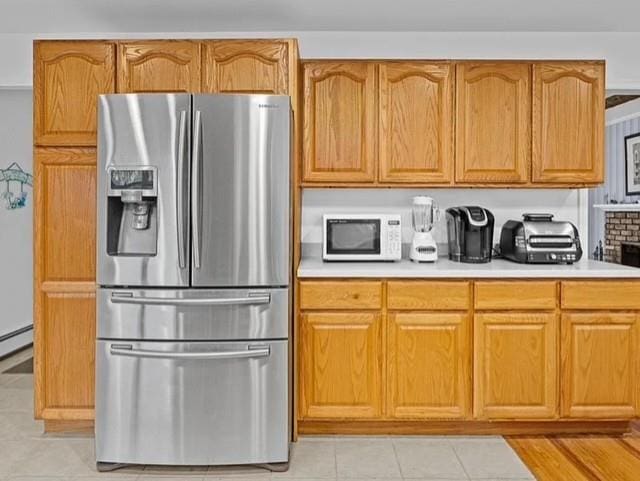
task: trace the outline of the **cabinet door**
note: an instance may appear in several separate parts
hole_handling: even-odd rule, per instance
[[[285,41],[257,40],[221,40],[219,41],[208,41],[203,44],[203,91],[214,93],[243,93],[288,94],[288,45]]]
[[[35,152],[35,230],[35,257],[36,269],[42,282],[95,282],[96,234],[96,149],[38,148]]]
[[[450,63],[407,62],[403,63],[390,62],[379,64],[379,124],[380,180],[389,182],[430,183],[449,183],[453,177],[453,77]]]
[[[34,46],[34,136],[36,145],[49,146],[91,146],[96,145],[97,98],[99,94],[115,92],[115,45],[107,42],[91,41],[35,41]]]
[[[423,419],[432,418],[463,418],[467,416],[470,404],[470,326],[467,314],[453,313],[390,313],[389,317],[388,344],[388,364],[389,382],[387,412],[390,417]]]
[[[479,419],[508,419],[553,418],[557,415],[557,350],[558,326],[556,313],[488,313],[475,315],[474,378],[474,414]]]
[[[155,92],[159,93],[176,92],[200,92],[200,43],[186,40],[177,41],[165,40],[160,41],[152,40],[150,41],[121,42],[119,46],[118,77],[118,92],[133,93]]]
[[[35,370],[36,376],[36,417],[44,419],[94,419],[95,355],[95,338],[96,334],[95,311],[95,290],[90,286],[56,285],[47,288],[39,294],[41,301],[35,341],[38,345]]]
[[[604,63],[559,62],[534,64],[533,71],[534,92],[533,97],[533,181],[548,183],[602,183],[604,178]]]
[[[562,338],[561,356],[562,362],[561,395],[562,416],[576,418],[632,418],[640,414],[639,404],[640,380],[640,351],[638,347],[638,319],[635,313],[584,312],[563,314],[561,330]]]
[[[456,65],[456,182],[498,183],[524,183],[529,181],[531,154],[531,98],[530,65],[526,63],[510,63],[464,62]]]
[[[303,181],[349,182],[372,182],[375,177],[376,135],[375,64],[365,62],[339,63],[333,62],[308,62],[304,67]]]
[[[353,313],[305,313],[302,318],[302,359],[303,371],[301,401],[302,416],[306,418],[378,418],[381,414],[382,398],[381,385],[381,364],[382,348],[380,322],[380,316],[375,313],[351,312]]]
[[[35,153],[34,269],[35,385],[35,410],[37,418],[50,419],[93,419],[95,326],[96,189],[96,149],[36,148]]]

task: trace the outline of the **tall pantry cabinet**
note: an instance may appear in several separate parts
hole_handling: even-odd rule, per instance
[[[294,116],[298,106],[297,70],[298,60],[297,41],[289,39],[263,40],[208,40],[34,41],[34,149],[35,183],[34,243],[35,411],[36,418],[45,420],[45,430],[70,430],[90,427],[94,416],[95,321],[96,168],[97,95],[107,93],[179,92],[272,93],[291,95]]]

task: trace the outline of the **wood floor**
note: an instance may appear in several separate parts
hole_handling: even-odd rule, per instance
[[[594,435],[590,436],[508,436],[507,441],[533,473],[538,481],[640,481],[640,437]]]

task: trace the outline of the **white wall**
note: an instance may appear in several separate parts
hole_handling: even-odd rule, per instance
[[[10,210],[5,207],[5,199],[0,198],[0,337],[33,324],[32,317],[32,222],[33,188],[24,186],[27,196],[26,207]],[[0,90],[0,168],[4,169],[16,161],[24,171],[33,174],[32,159],[32,90]],[[31,342],[33,332],[29,331],[22,335],[0,342],[0,356],[12,351]],[[5,182],[0,182],[0,192],[7,188]]]
[[[640,43],[640,33],[577,33],[529,32],[300,32],[240,32],[130,33],[111,34],[107,32],[46,34],[0,34],[0,85],[32,85],[32,40],[36,38],[169,38],[298,37],[302,58],[308,58],[461,58],[494,58],[605,59],[607,63],[607,88],[619,90],[640,88],[640,65],[637,48]]]
[[[427,195],[433,197],[443,210],[440,221],[434,230],[434,237],[439,244],[445,244],[447,239],[444,209],[452,206],[467,205],[478,205],[489,209],[495,217],[494,242],[498,242],[501,228],[506,221],[512,219],[521,219],[522,213],[553,213],[555,220],[564,220],[572,222],[577,226],[582,238],[583,245],[587,244],[586,190],[570,189],[482,189],[456,188],[454,189],[305,189],[303,193],[302,212],[302,242],[309,244],[322,243],[322,227],[321,216],[326,213],[398,213],[402,214],[403,234],[403,242],[408,243],[412,238],[412,232],[410,212],[412,197],[416,195]]]

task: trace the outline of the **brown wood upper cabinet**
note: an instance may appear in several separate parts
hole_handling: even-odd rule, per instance
[[[456,182],[471,183],[524,183],[529,181],[531,150],[531,67],[529,63],[460,62],[456,67],[456,149],[455,174]]]
[[[96,116],[97,96],[102,93],[113,93],[115,89],[115,44],[101,41],[35,41],[34,46],[34,114],[35,144],[42,146],[92,146],[96,144]]]
[[[379,138],[380,182],[401,182],[450,183],[452,179],[453,152],[453,68],[449,62],[436,63],[422,62],[388,62],[379,65]]]
[[[303,180],[310,182],[373,182],[375,178],[376,134],[376,121],[375,64],[368,62],[319,62],[304,63],[304,116],[303,139]]]
[[[198,92],[200,88],[200,71],[201,59],[199,42],[187,40],[151,40],[147,41],[119,42],[118,81],[118,91],[131,93],[144,92]]]
[[[202,88],[203,92],[240,93],[288,94],[288,41],[261,40],[221,40],[203,42],[203,71]]]
[[[533,64],[533,181],[547,183],[598,183],[604,180],[604,94],[605,68],[603,62],[551,62]]]

